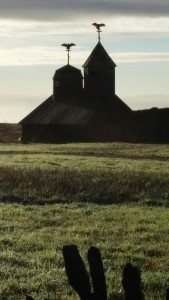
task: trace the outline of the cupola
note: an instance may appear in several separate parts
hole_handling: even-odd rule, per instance
[[[64,66],[56,71],[53,78],[53,99],[56,101],[60,101],[64,100],[68,101],[73,98],[78,96],[82,90],[83,86],[83,77],[80,70],[69,64],[70,57],[69,52],[70,54],[70,48],[76,45],[72,43],[70,44],[62,44],[62,46],[66,47],[68,54],[68,61],[67,65]]]
[[[53,78],[53,97],[55,101],[66,100],[78,96],[82,90],[83,86],[83,77],[80,70],[70,65],[67,65],[57,70],[56,71]]]

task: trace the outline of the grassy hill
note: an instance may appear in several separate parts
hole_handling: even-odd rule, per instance
[[[19,201],[29,203],[48,203],[72,202],[76,201],[81,202],[90,202],[103,204],[126,203],[130,202],[169,206],[169,150],[168,145],[151,145],[116,143],[90,144],[69,144],[65,145],[35,144],[24,145],[20,144],[6,144],[0,144],[0,201]]]
[[[0,123],[0,143],[15,143],[17,142],[19,137],[21,137],[21,125],[17,124],[4,123]]]

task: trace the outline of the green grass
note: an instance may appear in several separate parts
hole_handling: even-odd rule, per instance
[[[98,143],[93,144],[77,144],[55,145],[33,144],[29,145],[15,144],[0,144],[0,165],[18,166],[28,167],[32,167],[32,161],[34,166],[44,168],[54,168],[58,166],[62,168],[89,170],[97,169],[108,170],[106,169],[114,170],[119,169],[139,170],[169,173],[169,149],[168,145],[147,145],[137,144],[111,143]]]
[[[1,232],[0,236],[1,260],[1,275],[0,290],[2,294],[21,294],[30,293],[38,299],[42,299],[42,295],[53,297],[56,293],[56,299],[75,299],[74,293],[68,285],[64,267],[64,263],[62,255],[62,247],[66,244],[77,244],[81,254],[85,261],[87,250],[91,245],[99,247],[101,251],[105,267],[108,289],[109,299],[111,299],[111,295],[118,293],[121,285],[121,274],[123,265],[127,262],[137,263],[141,268],[144,289],[149,299],[159,299],[163,297],[165,288],[169,285],[169,277],[168,268],[169,256],[168,247],[169,241],[168,228],[169,211],[164,208],[150,208],[127,205],[113,205],[109,206],[89,204],[74,204],[56,204],[52,206],[29,206],[5,204],[1,204],[0,217],[0,224]],[[156,298],[156,292],[159,296]]]
[[[106,143],[104,144],[78,144],[56,145],[32,144],[34,145],[10,144],[0,144],[0,197],[1,201],[20,201],[44,203],[73,202],[72,201],[104,203],[140,202],[142,203],[169,206],[169,149],[168,145],[150,145],[115,143]]]
[[[37,300],[47,297],[59,299],[77,299],[67,282],[62,254],[62,247],[66,244],[76,244],[86,262],[87,249],[91,246],[97,246],[101,251],[105,266],[109,298],[118,293],[121,286],[121,274],[123,265],[127,262],[137,263],[143,270],[142,276],[147,299],[164,299],[164,292],[169,283],[168,263],[169,259],[168,247],[169,241],[169,227],[168,223],[169,215],[169,145],[150,145],[115,143],[99,144],[78,144],[56,145],[33,144],[28,145],[16,144],[0,144],[0,260],[1,264],[0,275],[0,294],[14,295],[17,300],[20,296],[30,292]]]

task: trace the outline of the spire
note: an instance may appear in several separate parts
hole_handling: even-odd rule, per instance
[[[101,38],[100,36],[101,31],[102,32],[100,29],[100,27],[102,27],[106,25],[102,23],[101,24],[95,23],[91,24],[94,25],[96,27],[98,34],[98,39],[99,43]]]
[[[66,51],[68,52],[67,57],[68,55],[68,64],[69,66],[70,55],[69,54],[71,50],[69,49],[73,46],[75,46],[75,44],[73,43],[68,44],[70,43],[65,43],[61,45],[65,47],[66,47]]]
[[[97,44],[87,59],[83,65],[83,68],[91,66],[89,67],[101,66],[105,68],[105,67],[112,68],[116,67],[116,65],[104,48],[101,43],[102,42],[98,42]]]

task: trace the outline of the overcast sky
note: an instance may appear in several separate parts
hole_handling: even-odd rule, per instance
[[[153,107],[169,107],[169,86],[168,82],[169,72],[169,0],[141,0],[107,0],[103,1],[87,0],[0,0],[0,100],[0,122],[18,122],[34,108],[52,94],[52,78],[56,69],[66,64],[66,53],[61,44],[65,42],[73,42],[77,45],[72,49],[70,63],[82,70],[82,66],[97,42],[97,34],[91,23],[96,22],[102,22],[106,24],[101,35],[101,42],[109,54],[117,65],[116,72],[116,94],[133,109],[141,109]]]
[[[2,18],[31,19],[38,19],[43,21],[46,20],[56,20],[56,18],[62,21],[68,18],[73,20],[78,17],[85,16],[86,14],[103,16],[122,15],[135,15],[158,16],[168,16],[169,12],[169,4],[168,0],[140,0],[106,0],[102,1],[94,0],[60,0],[62,1],[54,0],[1,0],[0,5],[0,14]]]

